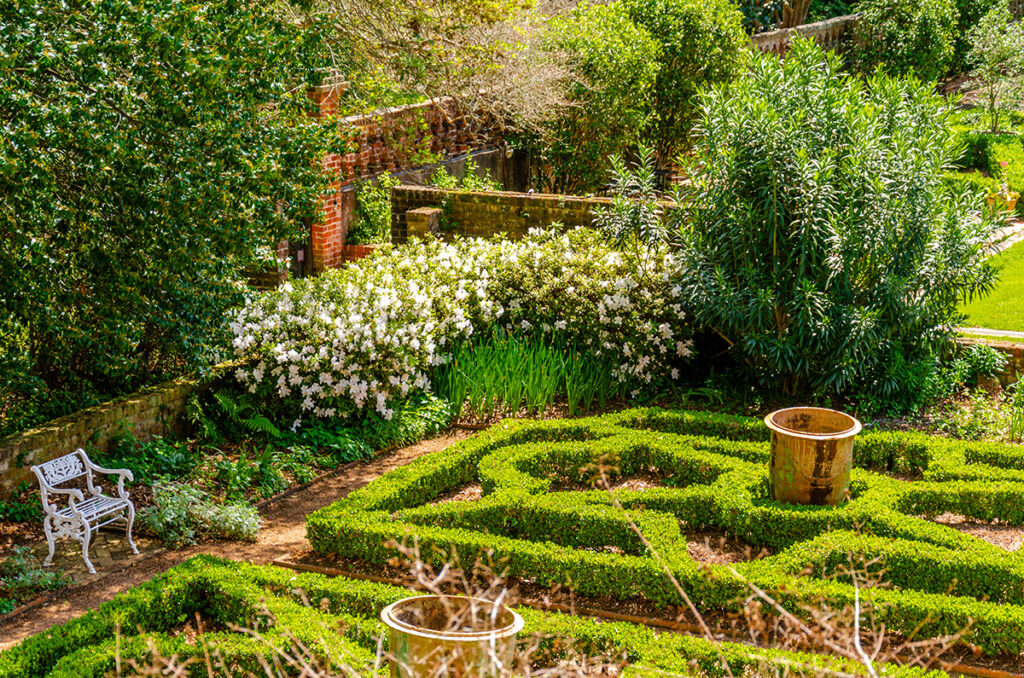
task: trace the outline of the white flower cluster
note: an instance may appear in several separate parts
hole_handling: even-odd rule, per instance
[[[679,374],[675,365],[690,354],[691,346],[677,287],[670,282],[679,274],[668,254],[655,254],[656,279],[647,280],[587,228],[564,233],[534,232],[520,241],[467,239],[448,244],[432,240],[381,250],[374,257],[312,279],[290,283],[251,302],[231,322],[236,354],[252,360],[235,375],[249,390],[294,405],[300,414],[332,418],[370,407],[390,419],[394,402],[416,390],[429,390],[431,368],[445,362],[455,342],[499,325],[516,332],[541,331],[574,347],[615,361],[617,378],[644,382]]]

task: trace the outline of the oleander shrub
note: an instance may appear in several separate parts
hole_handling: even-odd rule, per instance
[[[236,354],[251,361],[236,372],[241,386],[299,417],[345,417],[372,411],[387,420],[394,416],[396,403],[413,394],[430,390],[434,368],[448,361],[457,343],[496,326],[524,334],[539,333],[610,362],[613,377],[627,389],[652,387],[678,376],[691,352],[690,332],[678,285],[671,282],[677,262],[667,251],[653,251],[644,264],[656,274],[640,276],[631,264],[590,229],[578,229],[565,233],[535,231],[521,241],[495,240],[418,241],[399,248],[385,248],[372,258],[311,279],[288,284],[249,303],[232,321]]]
[[[387,633],[378,616],[383,607],[415,594],[403,587],[338,577],[298,573],[282,568],[252,565],[200,554],[149,581],[120,594],[82,616],[31,637],[0,655],[0,678],[101,678],[134,661],[146,666],[154,651],[197,665],[205,674],[208,658],[215,670],[223,660],[232,674],[263,675],[265,667],[283,659],[282,652],[299,656],[298,646],[310,652],[309,663],[326,663],[340,675],[381,675],[377,663],[379,650],[387,650]],[[537,645],[522,658],[536,660],[537,669],[549,672],[560,661],[624,652],[629,664],[625,675],[688,675],[696,669],[707,676],[756,675],[758,670],[797,665],[812,671],[840,672],[845,675],[867,675],[863,667],[849,661],[815,654],[758,648],[727,642],[716,643],[682,634],[666,634],[649,627],[623,622],[609,622],[522,607],[516,610],[525,620],[524,646]],[[924,678],[930,674],[919,668],[885,666],[885,675],[895,678]],[[200,639],[181,630],[198,616],[205,626],[231,630],[209,631]],[[258,628],[258,637],[242,630]]]
[[[976,192],[950,189],[943,175],[961,151],[946,124],[950,105],[919,80],[878,75],[864,80],[843,72],[839,58],[806,40],[795,40],[785,61],[766,55],[753,60],[750,72],[736,82],[711,88],[704,94],[702,128],[694,148],[695,208],[682,230],[682,285],[697,322],[726,338],[739,366],[750,379],[790,392],[864,392],[899,401],[920,387],[923,376],[903,367],[934,361],[951,341],[961,320],[958,303],[992,288],[994,272],[985,261],[992,222],[979,218]]]
[[[958,10],[954,0],[862,0],[858,5],[860,18],[856,26],[854,38],[856,46],[854,59],[860,70],[870,72],[878,68],[895,75],[913,74],[924,81],[934,81],[945,76],[953,64],[957,41]]]
[[[732,79],[739,74],[749,47],[749,38],[743,28],[743,14],[730,0],[622,0],[633,22],[648,32],[660,46],[659,65],[653,93],[654,116],[649,137],[654,144],[660,164],[665,165],[675,161],[677,153],[689,146],[691,131],[699,116],[698,92],[704,87]]]
[[[1024,651],[1024,571],[1016,555],[931,519],[946,512],[1013,525],[1024,523],[1024,447],[987,443],[972,443],[903,432],[867,432],[856,438],[850,500],[836,508],[776,503],[768,494],[769,431],[759,419],[710,413],[654,409],[627,411],[586,419],[551,421],[505,421],[474,438],[420,458],[307,517],[308,538],[315,552],[383,565],[396,556],[396,544],[415,539],[422,559],[438,564],[454,555],[466,566],[479,557],[502,563],[510,575],[544,586],[570,587],[578,594],[677,605],[683,602],[663,569],[667,567],[702,612],[741,612],[749,591],[725,565],[699,563],[689,554],[686,534],[721,531],[757,549],[770,549],[768,557],[730,565],[746,580],[766,590],[793,611],[809,605],[841,606],[852,602],[856,591],[841,575],[851,556],[890,570],[884,586],[862,585],[859,594],[892,633],[924,638],[966,631],[965,639],[989,656]],[[602,469],[612,485],[638,475],[659,481],[643,489],[602,489],[594,483]],[[475,500],[436,503],[435,499],[479,482],[483,496]]]
[[[610,156],[631,153],[645,140],[654,110],[653,93],[659,66],[660,46],[648,32],[633,21],[622,1],[604,5],[585,3],[553,18],[547,25],[547,42],[550,49],[565,55],[573,75],[568,84],[566,105],[560,110],[531,149],[547,167],[544,172],[545,190],[555,193],[583,194],[594,191],[606,182],[606,166]]]

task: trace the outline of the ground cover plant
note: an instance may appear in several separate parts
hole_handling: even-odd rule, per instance
[[[1024,298],[1024,243],[1017,243],[992,258],[991,263],[998,271],[998,281],[990,294],[963,305],[960,310],[966,317],[964,325],[1001,330],[1024,331],[1024,315],[1021,311]]]
[[[964,639],[988,656],[1024,652],[1024,581],[1019,556],[930,519],[947,512],[1012,525],[1024,525],[1024,453],[1019,446],[954,441],[913,433],[871,432],[857,438],[850,501],[838,507],[781,505],[767,495],[768,431],[759,419],[685,411],[631,410],[595,418],[544,422],[504,422],[485,433],[389,473],[346,498],[307,517],[308,537],[315,553],[347,557],[382,566],[395,557],[397,544],[415,538],[424,561],[456,556],[465,564],[484,554],[508,568],[509,574],[542,585],[572,587],[578,594],[631,599],[639,596],[658,604],[681,604],[680,595],[664,572],[666,566],[702,612],[740,610],[749,581],[794,610],[816,601],[833,606],[851,604],[856,595],[878,607],[878,618],[892,632],[920,639],[966,632]],[[688,552],[685,532],[722,530],[755,548],[769,548],[769,557],[728,565],[698,563]],[[886,573],[887,587],[856,589],[842,573],[850,553],[859,553]],[[591,488],[600,468],[615,482],[639,475],[655,476],[657,486],[608,492]],[[477,500],[433,502],[477,482],[483,495]]]
[[[231,667],[232,676],[244,671],[264,676],[261,661],[270,662],[301,645],[309,651],[312,665],[328,664],[328,675],[363,676],[386,675],[387,667],[378,665],[384,628],[378,616],[383,607],[415,593],[401,587],[342,578],[329,578],[271,567],[262,567],[199,555],[71,621],[30,638],[0,655],[0,675],[4,678],[59,678],[118,675],[135,662],[146,666],[158,655],[175,657],[177,663],[194,662],[192,675],[206,675],[206,656]],[[865,675],[863,668],[850,661],[797,652],[769,651],[727,642],[713,644],[699,638],[656,631],[647,627],[621,622],[606,622],[556,613],[544,613],[521,607],[517,610],[527,623],[520,639],[535,647],[533,665],[516,675],[546,675],[568,657],[607,654],[626,658],[626,676],[691,675],[694,668],[709,676],[725,675],[724,661],[731,676],[781,666],[835,671],[845,675]],[[920,669],[886,667],[886,675],[908,678],[927,675]],[[209,631],[197,640],[195,624],[203,624]],[[300,666],[288,666],[281,675],[299,674]]]

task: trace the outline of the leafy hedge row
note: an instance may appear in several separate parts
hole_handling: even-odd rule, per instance
[[[199,613],[207,626],[259,626],[261,641],[243,633],[215,632],[205,635],[211,650],[216,650],[235,671],[262,675],[259,658],[270,659],[277,648],[288,649],[294,640],[331,655],[336,663],[344,662],[361,675],[384,675],[383,670],[373,668],[378,639],[384,630],[377,617],[384,606],[413,594],[400,587],[288,571],[273,567],[257,566],[199,555],[147,583],[125,592],[86,615],[33,637],[0,656],[0,678],[63,678],[107,675],[115,669],[115,657],[147,661],[150,643],[165,656],[176,654],[181,661],[196,657],[202,666],[203,645],[171,634]],[[728,643],[713,645],[701,639],[666,633],[626,623],[604,623],[580,617],[519,609],[527,624],[523,636],[538,639],[549,660],[556,661],[566,652],[565,638],[573,639],[576,651],[594,656],[604,652],[625,653],[632,665],[627,675],[652,675],[675,671],[688,673],[693,661],[707,675],[722,675],[720,656],[724,656],[737,676],[766,662],[809,665],[861,675],[856,665],[822,656],[778,651],[767,652]],[[886,675],[913,678],[927,675],[919,669],[887,667]],[[305,605],[303,600],[318,601],[316,608]],[[119,627],[121,640],[114,640]]]
[[[869,432],[857,438],[851,500],[838,508],[782,505],[767,497],[768,432],[760,420],[708,413],[633,410],[586,420],[502,423],[477,437],[398,469],[350,496],[307,517],[308,536],[315,550],[383,564],[395,556],[393,543],[416,536],[422,558],[441,562],[454,553],[465,562],[484,554],[503,561],[510,574],[548,585],[572,586],[582,595],[642,596],[663,605],[682,602],[660,564],[647,550],[628,523],[632,520],[690,594],[705,609],[737,610],[747,589],[725,566],[703,567],[688,555],[685,530],[720,529],[778,554],[734,567],[743,577],[773,592],[793,607],[823,598],[836,605],[853,601],[854,589],[844,581],[826,578],[849,553],[884,557],[893,588],[867,591],[890,629],[920,636],[946,635],[970,626],[969,640],[990,654],[1024,652],[1024,561],[981,540],[923,518],[947,512],[1024,525],[1024,449],[1001,445],[952,441],[913,433]],[[662,487],[613,492],[626,513],[614,507],[607,492],[587,488],[601,466],[612,479],[652,472],[662,479]],[[484,495],[479,501],[433,504],[427,502],[475,481],[480,481]],[[809,576],[800,574],[806,564],[817,570]]]

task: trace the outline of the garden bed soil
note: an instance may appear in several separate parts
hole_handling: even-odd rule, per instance
[[[513,578],[504,583],[510,592],[505,601],[510,606],[522,605],[538,609],[645,625],[660,630],[704,637],[701,626],[688,610],[681,606],[661,606],[640,598],[625,601],[607,596],[596,597],[578,596],[567,590],[547,588],[523,579]],[[392,565],[380,566],[356,559],[333,555],[322,556],[305,548],[290,556],[274,560],[272,564],[297,571],[352,578],[406,587],[412,590],[425,590],[410,573],[408,569]],[[981,657],[962,645],[946,651],[939,662],[931,666],[948,672],[987,678],[1024,678],[1024,656]],[[740,615],[721,613],[704,615],[704,620],[717,640],[752,645],[746,620]],[[481,595],[476,591],[467,591],[450,587],[443,592],[453,595]],[[886,645],[891,647],[903,639],[888,635]],[[912,665],[918,663],[909,655],[905,660]],[[810,651],[825,652],[824,647]]]
[[[966,516],[949,513],[945,513],[932,519],[935,522],[974,536],[1002,549],[1012,552],[1018,551],[1024,543],[1024,528],[1017,526],[1011,526],[995,522],[988,522],[975,520]]]

